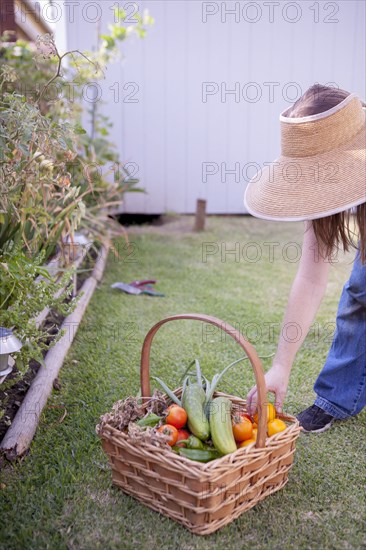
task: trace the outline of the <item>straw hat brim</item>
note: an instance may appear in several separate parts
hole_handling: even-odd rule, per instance
[[[246,189],[244,200],[245,206],[249,213],[257,217],[269,220],[282,221],[296,221],[316,219],[328,216],[351,208],[366,202],[366,136],[364,127],[350,142],[331,151],[313,156],[291,158],[285,156],[281,156],[258,173],[249,183]],[[366,111],[364,111],[366,124]]]

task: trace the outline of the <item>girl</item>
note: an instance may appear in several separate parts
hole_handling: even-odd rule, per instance
[[[314,387],[317,396],[313,405],[297,416],[305,432],[322,432],[330,427],[334,419],[345,419],[360,412],[366,404],[366,232],[365,111],[360,100],[354,93],[315,84],[291,107],[280,115],[282,155],[253,179],[247,187],[244,201],[247,209],[252,215],[269,220],[292,221],[304,220],[304,231],[302,255],[286,308],[284,324],[295,323],[301,330],[301,338],[292,342],[281,336],[271,369],[265,375],[267,390],[275,394],[277,407],[280,411],[286,394],[293,361],[309,330],[325,292],[332,255],[339,247],[346,251],[353,247],[358,248],[350,278],[343,289],[338,308],[334,338],[327,358]],[[257,398],[256,386],[247,394],[248,409],[254,410]],[[358,245],[354,235],[358,233]]]

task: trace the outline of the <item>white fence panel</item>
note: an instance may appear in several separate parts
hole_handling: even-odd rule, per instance
[[[144,40],[133,38],[123,45],[124,60],[110,66],[103,87],[103,112],[111,117],[114,124],[112,136],[118,147],[122,160],[137,165],[140,183],[147,191],[146,195],[127,194],[124,210],[128,212],[159,213],[170,211],[189,213],[194,211],[197,197],[206,199],[209,213],[244,213],[243,196],[246,183],[262,164],[272,160],[280,153],[278,115],[314,82],[329,83],[359,94],[365,99],[365,3],[358,0],[282,2],[202,2],[194,0],[148,0],[134,3],[140,14],[146,7],[156,20]],[[92,2],[85,1],[75,8],[76,20],[67,22],[68,48],[91,49],[96,38],[96,23],[92,23]],[[113,18],[112,6],[126,7],[130,13],[134,8],[132,2],[103,0],[99,2],[103,15],[100,28],[104,31]]]

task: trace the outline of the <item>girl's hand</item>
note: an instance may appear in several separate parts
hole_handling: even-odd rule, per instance
[[[270,370],[265,375],[265,380],[267,391],[275,394],[275,406],[277,411],[281,413],[283,404],[287,391],[289,381],[290,369],[287,368],[279,364],[273,364]],[[254,385],[247,395],[247,406],[249,414],[254,414],[257,407],[257,387]]]

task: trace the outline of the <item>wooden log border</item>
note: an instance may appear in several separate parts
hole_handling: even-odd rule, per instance
[[[61,327],[65,332],[61,339],[49,350],[45,357],[45,366],[40,367],[11,425],[7,431],[0,445],[0,449],[8,460],[14,460],[21,457],[29,448],[39,423],[41,413],[46,404],[53,387],[53,383],[59,372],[70,348],[88,304],[98,283],[102,279],[108,255],[109,243],[102,246],[91,276],[85,281],[80,290],[81,296],[75,309],[64,321]]]

